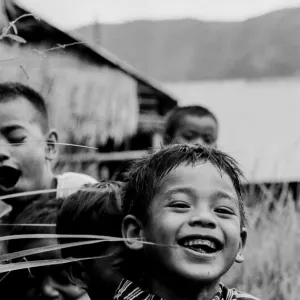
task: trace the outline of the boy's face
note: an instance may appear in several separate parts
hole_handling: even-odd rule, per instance
[[[26,277],[19,278],[22,283],[23,288],[23,292],[22,298],[28,300],[34,300],[39,298],[43,299],[72,300],[88,300],[90,299],[85,291],[79,287],[70,283],[67,271],[65,270],[64,265],[55,266],[32,268],[27,271]],[[28,256],[27,260],[29,260],[61,259],[60,251],[53,251]],[[29,242],[24,248],[23,250],[46,246],[54,245],[58,243],[50,238],[33,242]]]
[[[91,299],[95,299],[99,298],[99,295],[104,294],[104,290],[109,293],[113,294],[116,289],[120,283],[124,275],[121,269],[121,265],[123,264],[125,255],[126,248],[123,242],[113,242],[103,251],[99,251],[98,255],[103,257],[97,259],[91,260],[86,261],[85,264],[89,279],[88,290]]]
[[[196,282],[211,282],[218,281],[221,276],[226,273],[235,261],[239,262],[243,261],[242,252],[246,238],[246,230],[241,228],[238,198],[232,183],[228,175],[223,172],[222,176],[217,169],[210,163],[202,163],[195,166],[188,166],[182,165],[169,173],[164,179],[149,208],[148,218],[142,228],[141,235],[147,241],[170,246],[166,247],[143,245],[147,259],[154,264],[156,271],[163,276]],[[161,267],[156,263],[160,261]]]
[[[181,144],[200,144],[205,146],[214,147],[216,146],[217,137],[218,133],[218,126],[214,119],[209,116],[205,116],[201,117],[190,115],[185,115],[180,121],[174,134],[174,143]]]
[[[50,188],[51,184],[52,176],[49,165],[49,161],[55,157],[56,153],[56,148],[55,144],[47,144],[46,141],[55,143],[57,140],[56,132],[50,132],[48,136],[44,134],[40,125],[38,113],[32,104],[24,98],[20,97],[15,99],[9,100],[0,104],[0,196],[9,194]],[[24,199],[18,197],[6,201],[13,206]]]

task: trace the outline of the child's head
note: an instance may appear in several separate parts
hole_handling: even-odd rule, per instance
[[[18,83],[2,83],[0,86],[0,196],[21,192],[25,192],[50,188],[53,177],[50,164],[57,154],[57,135],[55,131],[49,129],[47,108],[44,99],[35,91],[29,87]],[[17,206],[25,201],[32,200],[32,197],[17,197],[5,201],[13,206]]]
[[[198,145],[172,145],[136,162],[128,172],[123,195],[123,208],[125,216],[123,223],[123,236],[127,238],[126,245],[133,250],[143,250],[147,264],[147,270],[154,279],[163,281],[168,278],[172,288],[179,282],[209,284],[219,280],[221,276],[227,272],[234,262],[241,262],[243,258],[242,254],[246,239],[244,204],[242,198],[241,178],[242,174],[235,161],[231,157],[220,151],[203,147]],[[160,245],[154,246],[137,242],[135,238]]]
[[[19,299],[34,300],[41,296],[44,299],[73,299],[88,300],[88,296],[84,290],[72,284],[69,279],[66,265],[57,265],[59,266],[41,267],[33,268],[26,270],[15,271],[7,275],[7,280],[12,282],[17,281],[19,285],[16,291],[21,297]],[[46,201],[43,199],[34,202],[25,208],[23,212],[17,217],[15,224],[23,224],[15,226],[12,231],[12,235],[33,234],[55,234],[56,230],[55,227],[57,214],[62,204],[62,199],[49,199]],[[8,244],[8,249],[9,253],[41,247],[56,245],[58,244],[57,239],[53,238],[38,239],[26,239],[10,240]],[[61,259],[60,249],[28,256],[24,258],[28,261],[51,259]],[[40,224],[37,226],[27,226],[24,224]],[[54,226],[41,226],[41,224],[53,224]],[[20,262],[20,259],[15,260]]]
[[[86,185],[80,190],[66,198],[59,213],[57,221],[57,234],[88,235],[102,235],[116,237],[121,237],[121,226],[123,218],[120,190],[122,186],[121,182],[108,181],[105,181],[94,184]],[[85,258],[90,257],[98,257],[103,256],[103,258],[89,259],[76,264],[72,270],[72,276],[75,280],[83,282],[90,296],[95,295],[100,288],[103,297],[115,290],[123,276],[121,269],[123,266],[126,248],[123,242],[107,242],[101,241],[100,243],[71,248],[62,249],[62,253],[63,257]],[[61,239],[61,243],[70,242],[70,240]],[[71,241],[79,241],[81,239],[75,238]]]
[[[218,122],[216,116],[212,112],[205,108],[201,106],[188,106],[184,107],[178,107],[171,111],[167,118],[164,131],[163,138],[164,142],[166,145],[174,143],[177,144],[199,144],[211,147],[215,147],[216,145],[218,134]]]

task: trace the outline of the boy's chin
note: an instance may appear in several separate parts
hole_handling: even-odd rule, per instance
[[[189,284],[196,284],[196,285],[200,283],[202,284],[209,285],[219,282],[220,278],[227,272],[224,269],[216,266],[201,264],[203,265],[198,265],[190,266],[192,265],[183,266],[176,270],[175,269],[173,275],[176,271],[179,281],[185,281]]]
[[[191,272],[184,274],[184,279],[191,283],[193,282],[196,284],[202,283],[203,284],[210,284],[214,282],[219,281],[221,275],[219,272],[215,272],[217,273],[207,270],[203,270],[202,272],[192,273]]]

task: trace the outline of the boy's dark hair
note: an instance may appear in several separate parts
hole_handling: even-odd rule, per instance
[[[216,117],[211,111],[204,107],[198,105],[194,105],[192,106],[176,107],[169,113],[166,119],[164,132],[163,133],[163,140],[165,144],[171,144],[174,138],[174,134],[175,134],[182,119],[183,119],[186,115],[199,117],[199,118],[207,116],[211,117],[216,123],[218,127],[218,121]]]
[[[24,98],[33,105],[36,110],[38,114],[38,119],[42,129],[44,133],[48,131],[49,125],[48,113],[45,101],[41,95],[30,87],[17,82],[7,82],[5,83],[0,83],[0,103],[9,101],[14,100],[19,97],[23,97]]]
[[[78,235],[82,234],[93,235],[101,235],[117,237],[121,237],[121,225],[123,218],[121,199],[121,194],[120,190],[122,186],[122,182],[112,181],[104,181],[94,184],[87,184],[82,187],[83,188],[65,199],[57,218],[57,234],[71,234]],[[98,244],[78,247],[62,249],[62,257],[86,257],[99,255],[99,251],[96,249],[103,249],[102,243]],[[76,242],[81,239],[75,238],[72,240],[60,240],[61,243],[70,242]]]
[[[243,191],[242,186],[241,179],[243,175],[236,162],[232,157],[218,150],[208,148],[198,145],[171,145],[135,162],[131,167],[126,175],[126,178],[123,195],[123,210],[125,215],[132,214],[138,218],[143,222],[147,222],[147,214],[149,206],[161,184],[164,177],[180,165],[194,165],[200,162],[210,162],[218,169],[229,175],[239,199],[239,206],[241,217],[241,227],[246,226],[246,220],[242,195]]]
[[[55,226],[39,226],[42,224],[51,224],[55,225],[58,212],[63,202],[63,199],[51,198],[46,200],[45,198],[35,201],[26,207],[23,212],[19,214],[14,223],[16,225],[12,228],[11,235],[34,234],[55,234],[56,232]],[[18,240],[10,240],[8,243],[8,251],[9,253],[17,251],[23,249],[24,245],[29,243],[30,239],[22,239]],[[27,226],[24,224],[37,224],[37,226]]]

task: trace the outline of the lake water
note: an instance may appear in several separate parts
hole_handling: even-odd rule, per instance
[[[165,83],[166,88],[179,99],[179,105],[201,104],[207,107],[215,113],[220,123],[219,148],[229,153],[239,161],[249,181],[269,180],[274,181],[300,180],[300,78],[254,81],[241,81],[199,82]]]

